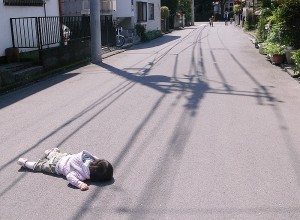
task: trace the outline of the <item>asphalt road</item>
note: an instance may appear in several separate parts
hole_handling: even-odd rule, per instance
[[[105,59],[101,66],[91,64],[20,89],[0,97],[0,141],[1,145],[0,170],[0,219],[6,220],[15,219],[29,220],[52,219],[230,219],[300,219],[300,113],[300,84],[278,67],[270,64],[254,47],[247,34],[233,25],[226,26],[221,22],[212,27],[197,22],[195,26],[173,32],[149,43],[138,45],[122,53]],[[107,183],[90,183],[90,190],[83,192],[68,186],[67,179],[23,170],[15,163],[20,156],[38,160],[46,148],[59,147],[62,151],[76,153],[84,149],[111,162],[114,167],[114,180]]]

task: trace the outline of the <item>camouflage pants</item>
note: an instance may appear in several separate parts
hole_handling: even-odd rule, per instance
[[[34,171],[41,172],[49,173],[53,174],[57,174],[56,169],[56,164],[64,157],[70,154],[66,153],[54,152],[52,152],[47,156],[42,158],[36,163],[34,167]]]

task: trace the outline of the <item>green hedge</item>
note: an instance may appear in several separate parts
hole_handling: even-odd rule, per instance
[[[149,31],[145,33],[145,41],[150,41],[154,39],[162,36],[162,34],[160,30],[152,30],[154,31]]]
[[[162,32],[159,30],[154,30],[146,32],[145,28],[144,26],[140,24],[136,24],[135,27],[137,35],[139,36],[142,42],[145,42],[150,41],[161,36],[162,36]]]

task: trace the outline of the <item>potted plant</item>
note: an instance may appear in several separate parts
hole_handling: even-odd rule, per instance
[[[267,54],[270,54],[272,64],[279,64],[283,63],[284,59],[285,50],[285,46],[275,43],[270,43],[266,44],[266,50]]]
[[[296,66],[294,70],[297,71],[299,71],[300,73],[300,49],[296,50],[298,51],[292,52],[292,56],[291,57],[295,62]]]

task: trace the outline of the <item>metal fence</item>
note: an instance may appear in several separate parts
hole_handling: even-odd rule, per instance
[[[66,41],[82,38],[90,38],[89,18],[80,16],[72,16],[60,17],[56,16],[54,17],[32,17],[10,18],[13,47],[24,48],[36,48],[41,49],[49,47],[50,45],[61,44]]]
[[[116,30],[113,23],[112,16],[101,16],[101,37],[102,45],[110,47],[110,46],[114,46],[116,43]]]
[[[36,48],[40,50],[47,48],[52,45],[62,45],[66,42],[71,42],[77,39],[90,39],[90,16],[64,16],[62,17],[56,16],[54,17],[32,17],[12,18],[10,19],[13,47],[22,48]],[[115,30],[113,26],[112,19],[110,16],[106,16],[101,19],[101,27],[103,43],[105,45],[113,45],[115,41]]]

